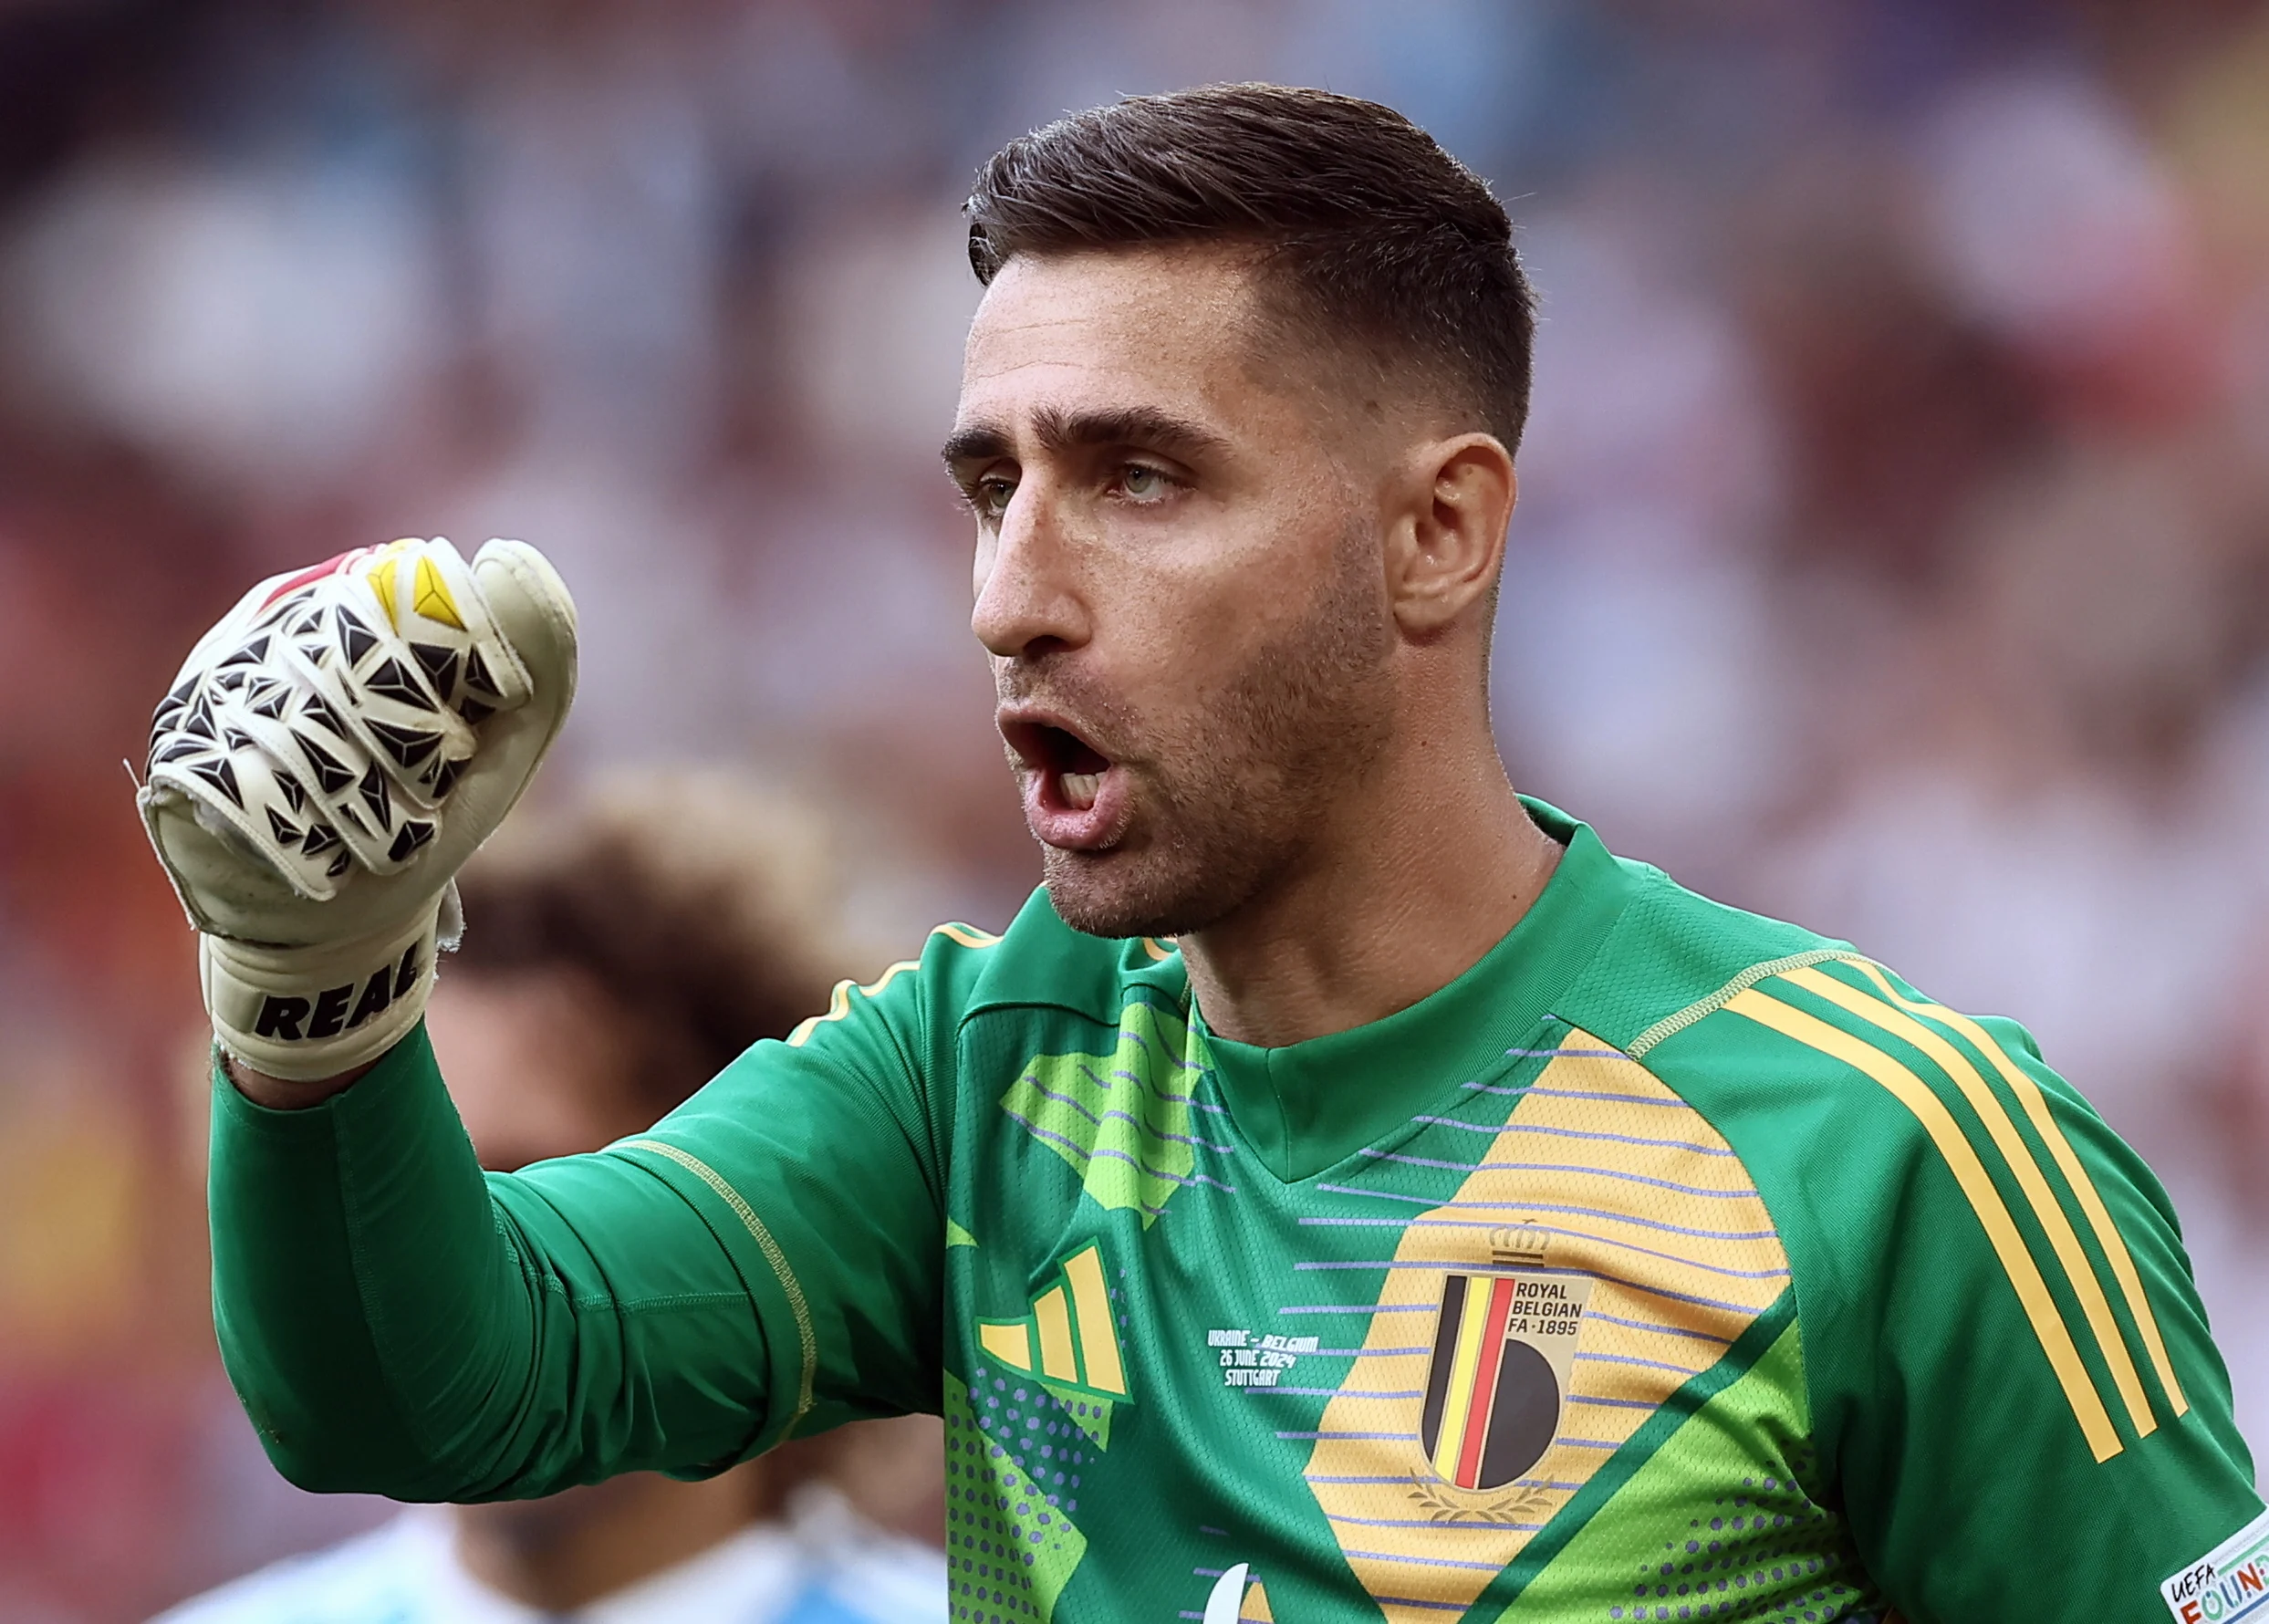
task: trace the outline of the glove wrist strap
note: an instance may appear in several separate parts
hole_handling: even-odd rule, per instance
[[[323,1080],[375,1060],[408,1034],[422,1015],[435,973],[437,951],[453,943],[454,929],[442,942],[441,914],[456,912],[438,899],[401,929],[323,946],[266,947],[207,933],[201,941],[201,975],[217,1040],[232,1057],[264,1074],[293,1082]]]

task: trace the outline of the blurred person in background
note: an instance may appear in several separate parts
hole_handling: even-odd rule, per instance
[[[484,1168],[499,1172],[600,1148],[664,1117],[755,1039],[779,1036],[824,1004],[839,956],[824,888],[826,840],[808,814],[721,776],[620,776],[570,815],[507,830],[463,876],[463,892],[478,915],[431,1007],[432,1038],[451,1061],[453,1095]],[[695,1482],[639,1473],[536,1500],[412,1509],[362,1537],[259,1571],[164,1614],[164,1624],[509,1624],[564,1618],[618,1624],[699,1619],[710,1624],[887,1624],[943,1617],[943,1560],[914,1537],[942,1535],[942,1453],[934,1417],[859,1423]]]

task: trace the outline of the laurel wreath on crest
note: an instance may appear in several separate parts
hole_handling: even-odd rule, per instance
[[[1540,1485],[1487,1500],[1478,1501],[1453,1497],[1440,1481],[1413,1472],[1410,1494],[1437,1524],[1476,1523],[1496,1525],[1514,1525],[1546,1510],[1553,1492]]]

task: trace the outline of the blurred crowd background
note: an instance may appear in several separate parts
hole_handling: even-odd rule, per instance
[[[974,165],[1006,137],[1114,94],[1250,77],[1328,85],[1401,107],[1498,186],[1544,295],[1536,391],[1498,642],[1494,713],[1516,779],[1700,889],[1852,939],[1946,1002],[2019,1016],[2173,1192],[2255,1447],[2269,1447],[2269,5],[2204,0],[0,0],[0,1624],[111,1624],[382,1515],[371,1503],[300,1496],[273,1478],[236,1411],[211,1347],[199,1179],[202,1052],[190,933],[145,848],[122,768],[186,646],[256,577],[393,535],[524,536],[557,559],[583,605],[586,685],[544,792],[561,797],[601,770],[724,762],[820,804],[853,858],[840,907],[879,959],[942,917],[1002,925],[1038,870],[990,728],[990,684],[967,626],[966,527],[935,464],[975,287],[954,211]]]

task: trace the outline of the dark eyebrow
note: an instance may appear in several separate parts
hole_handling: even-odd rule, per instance
[[[1221,435],[1194,422],[1151,407],[1135,407],[1073,411],[1044,406],[1034,412],[1033,432],[1042,450],[1056,453],[1077,446],[1133,445],[1187,460],[1226,454],[1230,445]],[[956,431],[946,442],[942,453],[949,467],[1013,453],[1008,434],[994,425],[973,424]]]
[[[1010,450],[1009,437],[994,425],[979,423],[959,428],[951,434],[944,443],[941,454],[949,470],[970,462],[989,460],[1007,455]]]
[[[1056,453],[1072,447],[1120,444],[1140,446],[1187,459],[1228,452],[1226,440],[1200,424],[1151,407],[1135,407],[1069,412],[1044,406],[1034,413],[1034,432],[1043,449]]]

